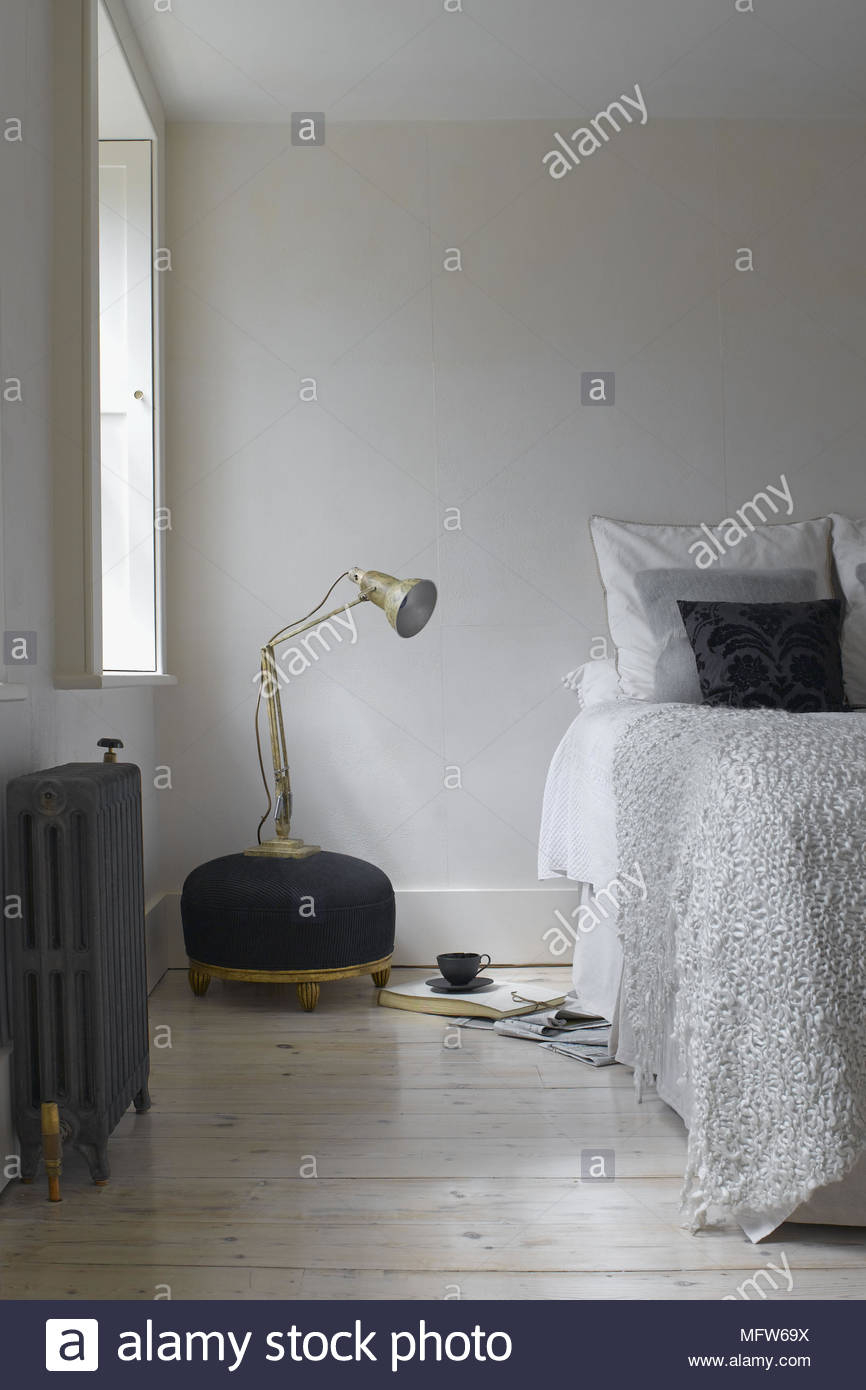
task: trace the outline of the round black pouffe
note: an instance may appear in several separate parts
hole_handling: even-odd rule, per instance
[[[191,988],[196,995],[205,994],[212,976],[235,980],[296,983],[299,1000],[306,1011],[316,1008],[321,982],[369,973],[378,987],[387,984],[395,932],[395,899],[390,879],[375,865],[350,856],[323,851],[302,859],[261,857],[236,854],[215,859],[196,868],[186,879],[180,903]]]

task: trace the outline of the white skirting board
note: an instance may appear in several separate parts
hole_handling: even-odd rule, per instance
[[[581,899],[578,885],[563,887],[516,890],[483,889],[397,890],[396,966],[432,967],[438,953],[464,949],[492,955],[494,965],[570,965],[571,949],[563,950],[563,932],[557,911],[566,919]],[[180,913],[180,893],[166,893],[147,906],[148,989],[152,990],[167,968],[186,968]]]
[[[146,973],[148,994],[153,990],[167,970],[174,967],[186,966],[180,915],[180,894],[161,894],[146,903],[145,923],[146,939]]]

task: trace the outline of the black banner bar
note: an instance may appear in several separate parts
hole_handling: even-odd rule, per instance
[[[694,1386],[729,1379],[752,1385],[748,1372],[784,1384],[845,1385],[863,1357],[862,1314],[856,1302],[772,1301],[746,1302],[320,1302],[9,1302],[0,1304],[0,1363],[3,1385],[54,1385],[53,1376],[71,1369],[91,1375],[90,1384],[115,1387],[232,1385],[237,1387],[298,1386],[454,1386],[492,1387],[522,1384],[526,1390],[540,1390],[544,1382],[614,1390],[644,1382],[667,1387]]]

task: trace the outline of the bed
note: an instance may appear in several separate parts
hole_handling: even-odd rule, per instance
[[[784,1221],[866,1225],[866,778],[866,711],[791,713],[782,710],[714,708],[682,696],[685,666],[681,650],[673,661],[681,699],[634,697],[613,662],[591,663],[573,678],[583,706],[556,750],[547,778],[539,848],[539,877],[565,877],[581,884],[581,897],[568,928],[574,940],[574,992],[585,1008],[612,1019],[611,1051],[634,1071],[639,1089],[652,1085],[689,1128],[689,1155],[683,1191],[684,1223],[694,1229],[734,1217],[751,1240],[760,1240]],[[658,664],[650,654],[645,671],[658,682]],[[864,555],[862,530],[854,540]]]

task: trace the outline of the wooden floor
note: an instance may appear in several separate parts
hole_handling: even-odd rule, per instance
[[[7,1298],[460,1299],[720,1299],[769,1262],[791,1268],[792,1291],[781,1273],[775,1298],[859,1298],[866,1296],[866,1231],[788,1226],[767,1243],[752,1247],[735,1228],[690,1236],[678,1226],[677,1198],[685,1148],[683,1125],[658,1099],[635,1105],[631,1073],[622,1067],[593,1070],[522,1041],[454,1027],[447,1019],[377,1008],[371,981],[354,979],[324,987],[316,1013],[301,1013],[292,987],[213,983],[206,998],[194,999],[182,972],[168,974],[151,997],[151,1037],[170,1045],[153,1047],[152,1112],[124,1117],[111,1143],[112,1182],[96,1189],[77,1155],[67,1154],[61,1205],[48,1204],[44,1176],[31,1186],[12,1183],[0,1199],[0,1296]],[[580,1150],[600,1147],[615,1150],[615,1182],[580,1182]],[[508,971],[509,978],[555,980],[568,988],[567,971]]]

